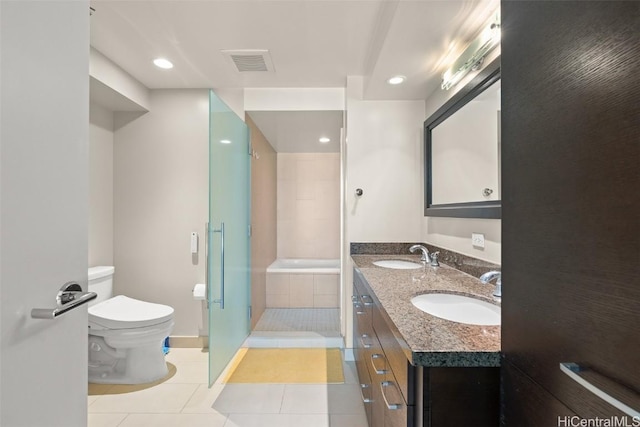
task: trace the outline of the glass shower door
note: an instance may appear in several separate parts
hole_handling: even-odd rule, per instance
[[[250,242],[249,238],[250,222],[250,147],[248,127],[214,92],[210,90],[209,194],[208,254],[207,258],[208,268],[209,344],[209,386],[213,384],[250,332]]]

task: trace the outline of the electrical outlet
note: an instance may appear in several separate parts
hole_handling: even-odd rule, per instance
[[[485,247],[485,241],[484,234],[480,233],[472,233],[472,237],[471,238],[472,244],[474,247],[483,248]]]

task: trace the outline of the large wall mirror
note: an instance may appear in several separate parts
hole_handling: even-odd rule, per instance
[[[500,135],[500,70],[498,64],[484,70],[425,121],[425,216],[472,218],[501,218]]]

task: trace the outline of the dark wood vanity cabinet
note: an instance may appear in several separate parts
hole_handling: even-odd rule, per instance
[[[356,270],[354,274],[353,302],[354,348],[357,370],[367,417],[370,427],[413,427],[417,425],[415,416],[416,400],[416,386],[418,369],[410,364],[383,319],[382,315],[360,273]]]
[[[354,351],[366,414],[370,427],[455,427],[463,426],[482,427],[496,427],[499,423],[499,368],[473,367],[425,367],[412,365],[390,326],[391,322],[378,304],[373,293],[357,268],[354,272],[353,303]]]

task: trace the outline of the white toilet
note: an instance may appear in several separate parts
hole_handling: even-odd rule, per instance
[[[153,382],[166,376],[168,372],[163,350],[163,342],[169,335],[173,327],[173,308],[169,306],[141,301],[121,295],[112,297],[114,266],[99,266],[88,269],[89,291],[96,292],[98,296],[89,306],[89,382],[111,384],[137,384]]]

